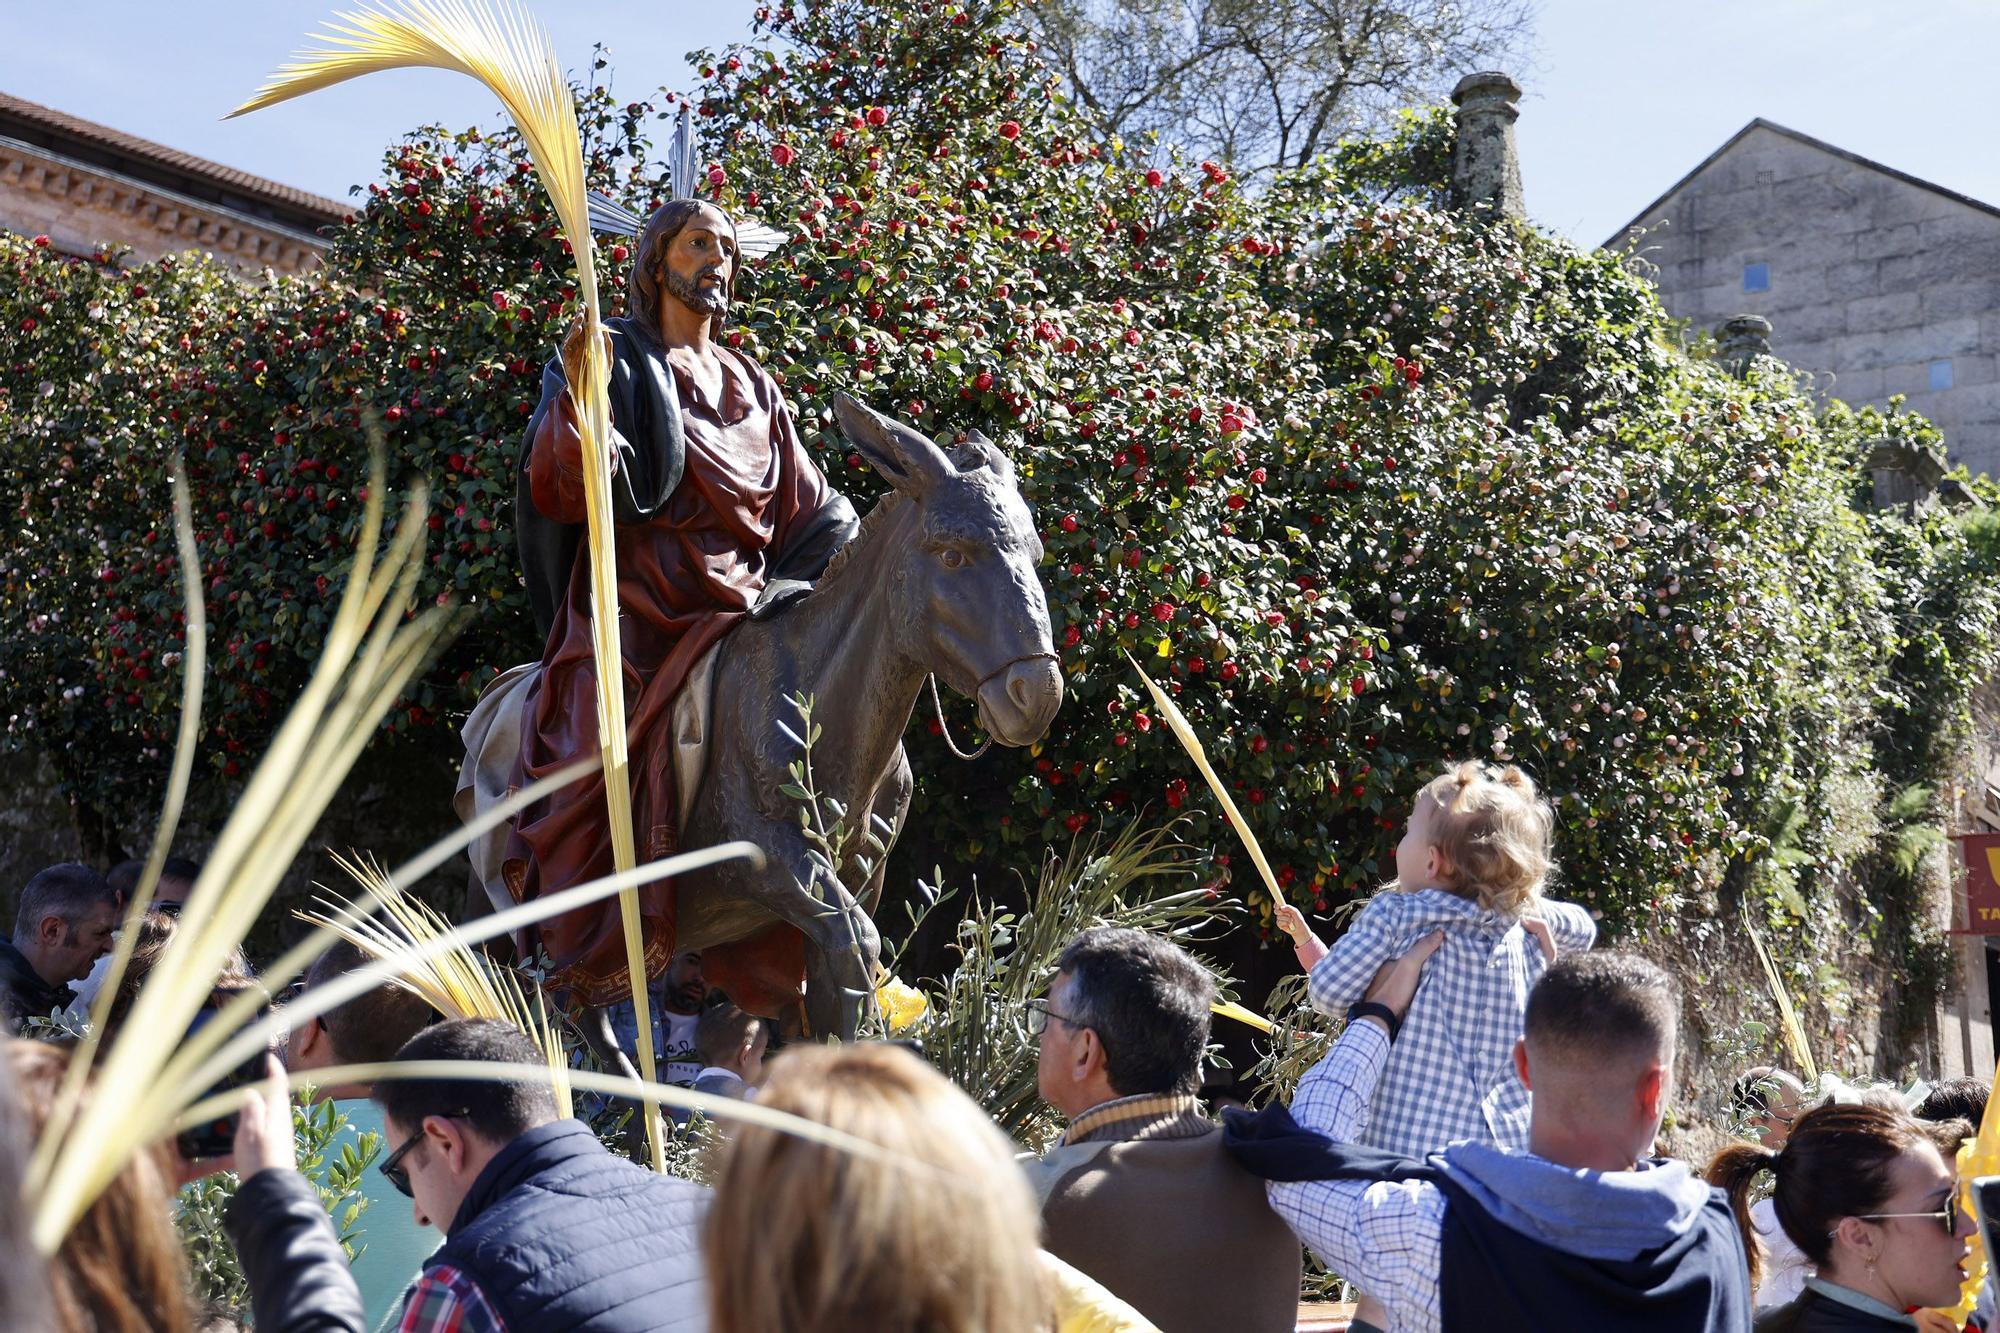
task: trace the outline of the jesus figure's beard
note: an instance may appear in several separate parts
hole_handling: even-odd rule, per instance
[[[719,283],[713,286],[702,286],[702,278],[719,270],[706,268],[692,278],[684,278],[669,267],[663,267],[663,285],[667,293],[691,310],[716,317],[726,316],[729,304],[729,296],[725,286]]]

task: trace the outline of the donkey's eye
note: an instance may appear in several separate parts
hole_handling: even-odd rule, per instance
[[[946,568],[955,569],[962,567],[966,562],[966,557],[962,551],[952,547],[946,547],[939,552],[939,559]]]

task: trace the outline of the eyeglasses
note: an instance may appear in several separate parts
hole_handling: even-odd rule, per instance
[[[424,1137],[424,1132],[421,1128],[400,1145],[377,1169],[405,1197],[413,1197],[411,1185],[407,1172],[401,1162]],[[466,1111],[436,1113],[447,1119],[464,1118],[470,1114]]]
[[[1903,1212],[1856,1215],[1856,1220],[1869,1221],[1880,1221],[1901,1218],[1925,1218],[1939,1221],[1947,1235],[1956,1236],[1960,1217],[1958,1201],[1955,1193],[1946,1199],[1944,1207],[1940,1210],[1925,1212]]]
[[[1076,1020],[1054,1011],[1045,1000],[1030,1000],[1025,1002],[1027,1013],[1026,1027],[1030,1036],[1040,1036],[1046,1028],[1048,1021],[1052,1019],[1071,1027],[1081,1026]]]

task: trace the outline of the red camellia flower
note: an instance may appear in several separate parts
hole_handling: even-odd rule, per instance
[[[866,113],[866,119],[869,126],[880,127],[886,124],[887,113],[884,108],[878,106],[869,108]]]
[[[1240,510],[1245,506],[1246,500],[1244,496],[1240,494],[1231,494],[1226,501],[1227,507],[1232,510]]]
[[[1078,528],[1078,520],[1074,514],[1065,514],[1060,521],[1060,527],[1066,533],[1074,533]]]
[[[1267,481],[1267,474],[1266,469],[1260,467],[1252,470],[1249,475],[1249,479],[1252,484],[1261,486]]]
[[[1233,681],[1240,673],[1240,667],[1232,660],[1227,660],[1221,665],[1219,672],[1220,678],[1225,681]]]
[[[1171,621],[1175,613],[1175,609],[1172,604],[1164,601],[1158,601],[1151,606],[1151,613],[1157,622],[1164,623]]]
[[[1010,120],[999,125],[998,134],[1004,139],[1011,141],[1017,139],[1020,133],[1020,127],[1017,122]]]
[[[506,293],[497,291],[492,294],[491,301],[496,310],[504,311],[509,308],[510,300]]]
[[[1063,642],[1065,647],[1075,647],[1080,643],[1081,635],[1079,628],[1072,624],[1064,629]]]
[[[1366,677],[1357,676],[1352,679],[1350,686],[1351,693],[1356,696],[1363,694],[1367,687]]]
[[[1145,181],[1149,188],[1160,188],[1164,182],[1164,174],[1156,168],[1146,173]]]
[[[628,247],[621,245],[611,247],[610,256],[614,262],[625,262],[629,255]]]
[[[725,184],[727,179],[725,171],[719,165],[710,169],[707,177],[711,186],[719,187]]]
[[[1241,416],[1230,412],[1225,412],[1220,419],[1220,428],[1223,434],[1227,435],[1239,433],[1245,428],[1245,421]]]
[[[973,383],[976,390],[983,392],[990,390],[994,382],[994,377],[990,372],[982,371],[975,376]]]
[[[779,143],[772,148],[771,154],[774,164],[780,167],[788,167],[796,159],[796,151],[789,144]]]
[[[1141,333],[1135,328],[1129,328],[1124,331],[1123,338],[1127,345],[1137,346],[1141,340]]]

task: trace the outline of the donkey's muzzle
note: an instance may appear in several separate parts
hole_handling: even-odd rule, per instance
[[[1058,662],[1044,656],[1018,661],[985,681],[979,689],[977,699],[982,726],[1001,744],[1016,747],[1029,746],[1044,736],[1062,701],[1064,689]]]

